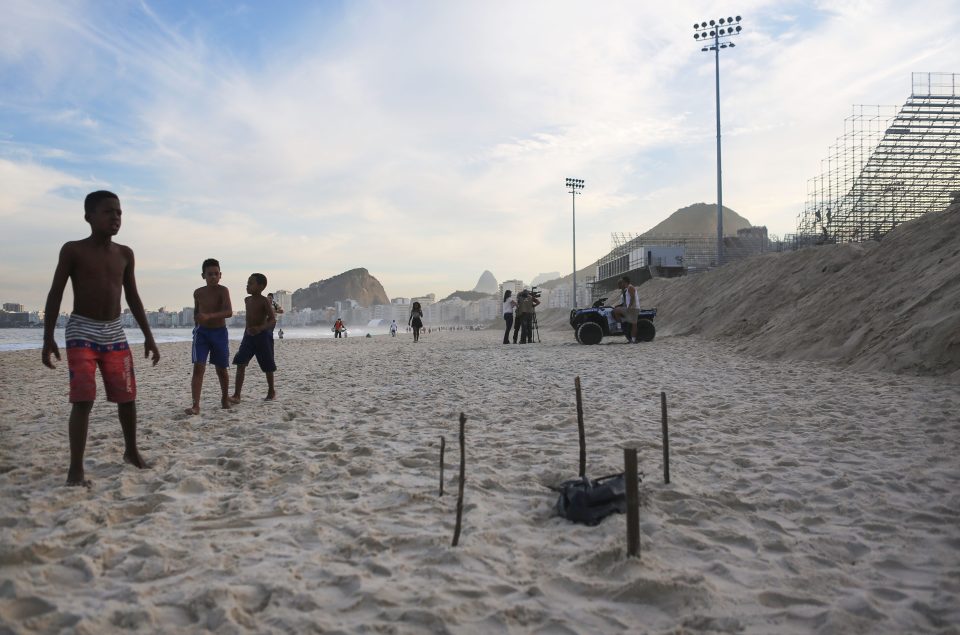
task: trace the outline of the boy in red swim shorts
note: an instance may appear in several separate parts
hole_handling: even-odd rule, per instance
[[[133,251],[128,247],[114,243],[112,239],[120,229],[122,211],[118,197],[111,192],[97,191],[88,195],[84,201],[85,218],[91,227],[91,235],[83,240],[67,242],[62,247],[45,308],[43,362],[46,367],[55,368],[50,356],[61,359],[54,337],[54,330],[67,280],[71,279],[74,297],[73,311],[66,327],[66,343],[72,408],[69,421],[70,457],[67,486],[89,486],[90,482],[85,480],[83,462],[89,419],[96,393],[95,370],[99,367],[108,401],[116,403],[125,443],[124,461],[142,469],[147,467],[136,446],[136,388],[132,356],[120,323],[120,294],[125,294],[127,303],[145,338],[145,357],[151,357],[155,366],[160,356],[136,287]]]

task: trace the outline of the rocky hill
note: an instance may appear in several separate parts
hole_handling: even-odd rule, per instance
[[[475,292],[487,294],[493,294],[497,293],[499,288],[497,280],[489,270],[484,270],[473,290]]]
[[[309,287],[296,290],[292,295],[292,301],[294,309],[310,308],[315,310],[332,306],[336,301],[355,300],[362,306],[367,307],[377,304],[389,304],[389,299],[381,283],[364,268],[357,268],[345,272],[331,278],[312,283]]]
[[[457,297],[464,301],[469,302],[491,297],[497,297],[496,292],[492,293],[487,293],[476,291],[455,291],[440,301],[448,301],[455,297]]]

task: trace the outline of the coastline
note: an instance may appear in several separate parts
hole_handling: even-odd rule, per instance
[[[415,346],[408,337],[277,341],[277,402],[264,403],[264,376],[253,364],[247,374],[245,401],[228,411],[218,409],[215,373],[206,373],[201,416],[182,415],[189,400],[189,343],[161,343],[161,365],[151,368],[135,344],[141,451],[152,467],[142,472],[121,462],[122,441],[114,407],[95,403],[85,459],[92,490],[62,487],[67,461],[66,362],[53,371],[41,367],[37,351],[0,351],[0,388],[3,392],[0,539],[0,623],[39,631],[116,632],[127,629],[151,632],[318,630],[622,632],[629,629],[758,632],[858,631],[945,632],[960,619],[955,570],[960,539],[958,452],[960,395],[947,379],[852,371],[821,363],[764,361],[738,354],[729,346],[690,337],[659,338],[650,344],[578,346],[568,332],[544,330],[542,345],[502,346],[494,329],[429,333]],[[552,514],[556,495],[546,487],[576,476],[578,451],[572,379],[579,374],[583,382],[589,475],[620,471],[624,443],[638,446],[642,472],[641,559],[624,559],[624,517],[613,516],[594,529],[572,524]],[[461,547],[450,548],[456,496],[437,497],[439,436],[447,437],[446,491],[455,492],[457,416],[467,414],[467,486]],[[672,484],[660,480],[659,390],[670,401]]]

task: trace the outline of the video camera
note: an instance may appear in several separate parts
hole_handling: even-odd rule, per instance
[[[539,291],[537,286],[533,286],[530,290],[530,295],[535,298],[540,298],[542,293],[543,292]]]

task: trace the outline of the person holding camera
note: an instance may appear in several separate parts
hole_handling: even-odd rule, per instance
[[[521,323],[520,344],[532,343],[532,331],[535,309],[540,303],[539,299],[532,293],[528,290],[524,289],[518,296],[517,318]]]

